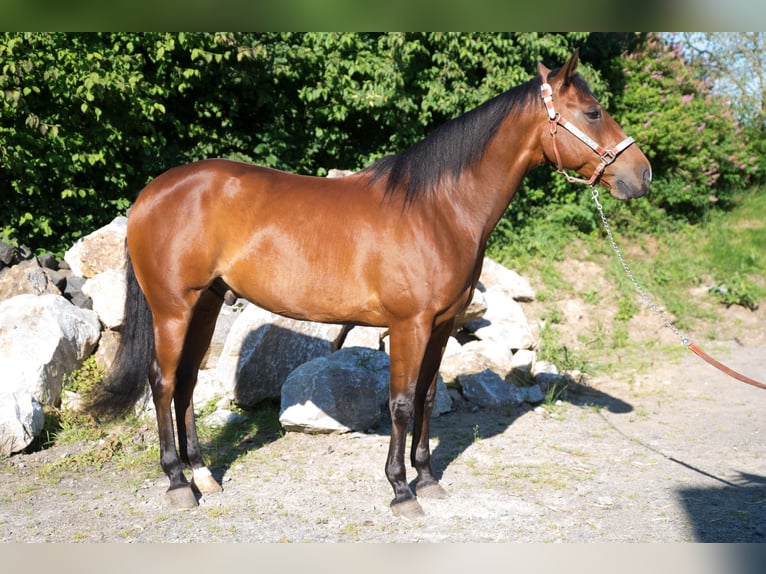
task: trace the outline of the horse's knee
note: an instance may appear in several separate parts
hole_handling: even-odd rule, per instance
[[[413,402],[412,398],[406,395],[398,395],[389,399],[389,406],[392,422],[406,424],[411,418],[413,411]]]

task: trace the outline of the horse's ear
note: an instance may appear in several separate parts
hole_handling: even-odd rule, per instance
[[[564,86],[568,86],[571,82],[576,70],[578,62],[579,56],[579,48],[577,48],[569,60],[564,67]]]
[[[538,72],[541,77],[543,81],[547,81],[547,78],[551,71],[550,69],[545,66],[542,62],[538,62]]]

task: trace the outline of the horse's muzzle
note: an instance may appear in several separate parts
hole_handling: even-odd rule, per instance
[[[616,183],[616,196],[620,199],[631,199],[641,197],[647,193],[651,184],[652,178],[651,168],[647,168],[642,171],[640,183],[624,179],[618,179]]]

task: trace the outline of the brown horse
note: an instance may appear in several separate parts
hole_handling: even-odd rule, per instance
[[[591,178],[586,183],[602,183],[620,200],[645,195],[652,177],[648,160],[600,106],[582,79],[576,75],[577,53],[555,73],[539,64],[540,76],[504,93],[444,125],[402,153],[384,158],[359,173],[338,179],[302,176],[226,160],[207,160],[171,169],[147,184],[130,211],[127,235],[129,292],[126,303],[126,328],[110,382],[93,407],[100,413],[125,412],[142,392],[148,375],[158,422],[162,467],[170,481],[168,493],[172,506],[183,507],[197,504],[191,486],[205,493],[221,489],[203,463],[195,427],[192,395],[203,354],[208,348],[221,304],[235,294],[276,313],[301,320],[387,327],[390,333],[390,410],[392,426],[385,472],[395,494],[390,506],[396,515],[414,516],[423,512],[406,480],[404,456],[407,425],[414,414],[411,461],[418,475],[417,496],[445,497],[430,464],[429,427],[439,365],[457,313],[467,306],[479,278],[486,241],[528,171],[547,162]],[[180,454],[176,447],[170,402],[174,402]],[[194,476],[190,486],[183,473],[183,462],[190,465]],[[609,150],[596,141],[615,145]]]

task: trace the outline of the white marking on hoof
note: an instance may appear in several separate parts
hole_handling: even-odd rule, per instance
[[[202,494],[209,494],[221,491],[221,487],[212,475],[212,474],[207,467],[202,467],[193,469],[192,485]]]

